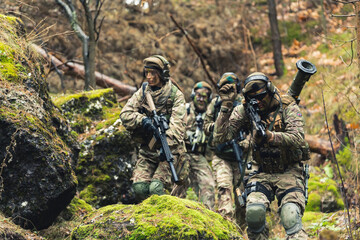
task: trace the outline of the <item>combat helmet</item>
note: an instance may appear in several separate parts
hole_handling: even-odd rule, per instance
[[[145,67],[144,65],[144,70],[147,68],[155,69],[159,72],[160,78],[162,82],[166,82],[169,80],[170,76],[170,74],[169,69],[170,65],[166,58],[160,55],[153,55],[149,57],[148,57],[143,60]],[[145,76],[145,70],[144,72],[144,78]]]

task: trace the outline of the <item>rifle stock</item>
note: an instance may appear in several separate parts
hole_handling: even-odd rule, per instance
[[[152,148],[156,141],[156,138],[160,141],[161,148],[163,152],[167,162],[169,163],[170,169],[175,183],[178,183],[179,181],[173,162],[174,162],[174,158],[170,150],[166,137],[166,131],[169,127],[166,121],[166,118],[157,114],[156,110],[151,94],[148,92],[146,92],[145,95],[151,111],[153,115],[152,119],[154,125],[156,129],[155,136],[157,136],[157,138],[153,137],[149,144],[149,148],[151,143],[152,147],[151,145]],[[155,142],[154,139],[155,138]]]

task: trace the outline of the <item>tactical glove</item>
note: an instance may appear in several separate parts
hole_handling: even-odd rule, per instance
[[[233,84],[225,84],[220,88],[219,93],[220,97],[222,101],[221,110],[223,111],[227,111],[231,110],[233,106],[233,102],[235,101],[237,94],[236,90],[236,86]]]
[[[146,135],[150,135],[150,136],[154,135],[154,134],[156,130],[155,126],[153,125],[152,120],[151,118],[145,117],[144,119],[143,117],[142,124],[142,128],[143,128]]]
[[[273,133],[271,131],[267,130],[266,131],[266,136],[263,136],[259,135],[256,131],[255,137],[255,141],[257,145],[261,145],[272,140],[273,137]]]

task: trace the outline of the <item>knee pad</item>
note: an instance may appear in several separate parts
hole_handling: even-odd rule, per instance
[[[135,198],[140,201],[144,200],[145,199],[149,196],[149,187],[150,183],[146,182],[136,182],[132,184],[132,188],[133,188],[135,194]]]
[[[266,208],[264,204],[260,203],[253,203],[248,205],[246,208],[246,223],[247,221],[249,231],[255,233],[259,233],[263,231],[265,227],[266,219]]]
[[[300,209],[297,204],[289,202],[289,203],[284,204],[281,209],[280,217],[281,219],[281,223],[285,229],[286,232],[289,236],[298,232],[302,229],[302,224],[301,220]]]
[[[155,195],[153,194],[159,195],[163,195],[165,194],[164,190],[164,186],[162,182],[159,180],[154,180],[152,181],[151,182],[149,188],[150,195]]]

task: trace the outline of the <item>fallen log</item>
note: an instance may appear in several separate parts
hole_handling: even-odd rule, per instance
[[[59,59],[45,51],[44,49],[37,45],[32,44],[33,48],[41,55],[51,63],[50,65],[54,65],[54,67],[62,71],[66,75],[78,77],[84,79],[85,75],[85,70],[83,65],[72,62],[63,62]],[[136,87],[125,84],[116,79],[113,78],[96,71],[95,73],[96,83],[98,86],[106,88],[113,88],[116,93],[123,96],[131,95],[137,90]]]
[[[310,148],[310,151],[316,153],[320,154],[325,157],[328,158],[332,158],[332,150],[331,146],[330,141],[316,136],[310,135],[305,135],[305,139],[308,143]],[[335,148],[335,152],[337,152],[337,149],[340,147],[337,145],[333,147]]]

